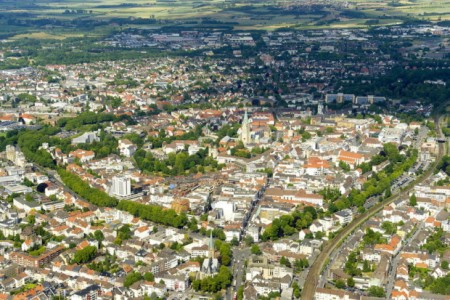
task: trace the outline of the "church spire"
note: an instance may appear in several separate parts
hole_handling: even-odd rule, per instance
[[[247,109],[245,109],[245,111],[244,118],[242,123],[244,124],[248,124],[248,116]]]
[[[209,246],[209,258],[214,258],[214,242],[212,234],[212,229],[210,233]]]
[[[245,109],[245,112],[241,127],[240,140],[243,142],[244,146],[247,146],[247,144],[251,143],[250,125],[249,124],[247,109]]]

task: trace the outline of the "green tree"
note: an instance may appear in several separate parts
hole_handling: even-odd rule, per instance
[[[76,193],[90,202],[95,205],[103,207],[113,207],[117,206],[118,200],[110,196],[106,193],[97,189],[90,187],[88,183],[84,182],[81,178],[76,175],[69,172],[59,167],[58,173],[65,185],[66,185]]]
[[[35,215],[30,215],[27,217],[27,221],[30,225],[34,225],[36,220],[36,219]]]
[[[291,267],[291,262],[286,257],[282,256],[280,260],[280,264],[285,266],[287,267]]]
[[[431,283],[429,287],[432,292],[436,294],[449,295],[450,295],[450,273],[443,277],[438,278]]]
[[[194,231],[192,232],[197,232],[199,231],[198,227],[198,223],[196,218],[194,217],[192,217],[189,222],[188,224],[189,230]]]
[[[388,143],[383,145],[383,149],[385,154],[388,158],[391,163],[395,163],[400,161],[401,160],[401,156],[398,149],[396,145],[392,143]]]
[[[367,245],[369,245],[382,244],[387,242],[386,240],[381,233],[373,231],[372,229],[368,228],[363,238],[363,242]]]
[[[339,189],[329,187],[325,187],[325,188],[319,191],[318,193],[324,197],[324,200],[333,202],[337,200],[341,195]]]
[[[309,227],[317,216],[317,211],[312,207],[308,206],[305,207],[303,212],[299,210],[297,210],[288,215],[284,215],[279,218],[274,219],[271,225],[266,228],[262,235],[262,240],[275,240],[279,238],[287,235],[291,235],[299,230]]]
[[[353,287],[355,286],[355,282],[353,278],[354,277],[349,277],[347,280],[347,286],[349,287]]]
[[[368,261],[366,260],[364,260],[363,265],[363,272],[369,272],[373,271],[371,269],[371,267]]]
[[[315,239],[322,239],[325,235],[325,233],[321,231],[319,231],[315,233]]]
[[[392,193],[390,187],[388,187],[385,191],[385,198],[388,198],[392,196]]]
[[[125,240],[130,239],[132,235],[130,227],[130,225],[126,224],[122,226],[117,230],[117,237],[121,239],[122,241]]]
[[[311,139],[312,136],[309,132],[305,131],[302,135],[302,141],[304,142],[310,139]]]
[[[301,294],[299,285],[298,285],[297,281],[295,281],[293,282],[291,287],[293,288],[293,294],[295,298],[300,298]]]
[[[129,287],[134,284],[134,283],[139,281],[143,279],[142,275],[138,272],[134,271],[130,273],[125,277],[124,284],[124,286],[128,288]]]
[[[346,286],[345,282],[341,279],[338,279],[335,284],[336,288],[340,289],[344,289]]]
[[[435,232],[428,237],[425,244],[420,248],[425,249],[431,254],[437,251],[441,253],[443,253],[448,247],[448,245],[444,243],[442,239],[443,239],[444,233],[442,229],[442,228],[435,229]]]
[[[309,263],[307,259],[305,258],[301,259],[296,259],[294,262],[294,272],[297,273],[301,272],[304,269],[308,267],[309,267]]]
[[[367,291],[369,296],[374,297],[384,298],[385,296],[385,292],[383,288],[382,287],[374,286],[370,286],[368,290]]]
[[[253,244],[255,245],[252,245],[251,249],[251,253],[255,255],[261,255],[262,253],[258,244]]]
[[[417,204],[417,199],[415,194],[413,193],[410,197],[409,201],[409,205],[415,207]]]
[[[346,172],[350,171],[350,165],[346,163],[343,161],[339,161],[339,164],[338,164],[340,168]]]
[[[244,243],[245,241],[246,246],[251,246],[254,242],[254,240],[252,236],[249,235],[244,238]]]
[[[219,249],[220,255],[220,261],[222,265],[227,266],[231,264],[232,256],[233,255],[231,245],[225,242],[219,241],[221,240],[216,240],[216,249]]]
[[[449,262],[445,260],[444,259],[441,263],[441,268],[445,270],[448,270],[449,268]]]
[[[154,276],[153,273],[149,272],[146,272],[144,275],[144,279],[147,281],[154,282],[155,278],[154,280]]]
[[[97,254],[97,248],[94,246],[89,246],[77,251],[74,256],[73,261],[73,262],[77,264],[81,264],[86,263],[94,259]]]
[[[244,286],[241,285],[238,289],[237,292],[237,300],[243,300],[244,298]]]
[[[98,230],[97,229],[94,233],[94,237],[96,241],[97,240],[99,242],[100,246],[101,244],[104,239],[104,235],[102,231]]]
[[[386,234],[392,235],[396,233],[397,231],[397,226],[391,222],[387,221],[384,221],[381,226],[383,230],[384,230]]]
[[[23,184],[28,187],[33,187],[34,185],[35,184],[28,179],[29,178],[24,178]]]
[[[218,274],[212,277],[207,277],[201,280],[197,279],[192,282],[192,288],[197,291],[209,292],[210,293],[215,293],[224,289],[231,285],[232,275],[231,271],[226,266],[221,266]]]

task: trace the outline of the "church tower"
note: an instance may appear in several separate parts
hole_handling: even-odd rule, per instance
[[[215,256],[214,241],[212,236],[212,232],[211,230],[210,237],[208,244],[209,251],[208,252],[208,257],[204,259],[203,264],[202,262],[201,270],[199,275],[201,280],[202,279],[217,274],[219,270],[219,264],[218,259],[213,256]]]
[[[245,110],[245,113],[244,118],[242,122],[241,130],[240,139],[246,147],[251,141],[250,128],[250,126],[248,118],[247,110]]]
[[[214,241],[212,235],[212,230],[210,234],[209,245],[208,244],[209,248],[208,258],[213,259],[214,259],[214,251],[215,253],[214,245]]]

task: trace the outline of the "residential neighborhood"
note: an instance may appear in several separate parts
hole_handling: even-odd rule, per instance
[[[262,33],[183,30],[171,32],[124,29],[98,43],[110,47],[130,50],[144,47],[186,52],[186,56],[94,61],[0,70],[0,299],[246,299],[343,299],[449,299],[450,227],[450,163],[448,144],[449,123],[446,102],[419,100],[435,87],[444,88],[449,78],[422,81],[416,97],[393,96],[383,87],[369,93],[363,86],[380,83],[375,81],[390,72],[429,71],[432,66],[411,66],[400,59],[414,56],[444,58],[448,53],[448,38],[438,47],[428,47],[432,37],[443,39],[449,35],[448,27],[435,25],[395,26],[387,28],[266,31]],[[383,44],[388,40],[401,48],[400,58]],[[258,44],[268,48],[267,52],[258,51]],[[424,44],[409,44],[412,39]],[[402,78],[392,84],[402,85]]]

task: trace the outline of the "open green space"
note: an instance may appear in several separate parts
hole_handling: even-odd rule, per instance
[[[187,28],[207,24],[227,24],[238,30],[276,30],[282,28],[309,29],[334,28],[362,28],[372,26],[391,25],[413,20],[430,21],[439,21],[450,20],[450,0],[433,1],[429,0],[408,1],[404,0],[381,1],[373,0],[356,0],[349,2],[343,0],[329,1],[318,0],[314,2],[290,1],[199,0],[136,0],[129,2],[121,0],[99,0],[93,1],[71,0],[5,0],[0,2],[0,38],[21,39],[25,38],[58,40],[82,36],[95,37],[107,35],[111,30],[133,27],[140,28],[156,28],[169,25],[180,25]]]

